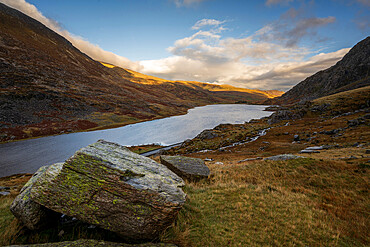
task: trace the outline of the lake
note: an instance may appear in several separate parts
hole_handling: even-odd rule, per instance
[[[2,144],[0,144],[0,177],[6,176],[18,173],[34,173],[38,168],[42,166],[64,161],[81,148],[95,142],[100,139],[118,143],[127,146],[157,143],[164,145],[169,145],[181,142],[187,139],[193,138],[205,129],[211,129],[222,123],[243,123],[253,119],[257,119],[271,115],[271,112],[263,111],[266,107],[261,105],[225,104],[219,105],[211,105],[190,109],[187,114],[150,121],[133,124],[118,128],[88,132],[83,132],[59,135]]]

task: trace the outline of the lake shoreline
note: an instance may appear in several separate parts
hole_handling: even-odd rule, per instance
[[[46,135],[34,136],[26,138],[21,139],[17,139],[4,141],[0,141],[0,145],[3,144],[16,142],[35,139],[46,137],[64,135],[66,134],[81,133],[96,131],[103,130],[107,130],[114,129],[134,124],[153,121],[168,118],[170,117],[186,115],[189,111],[189,110],[194,109],[198,107],[202,107],[212,105],[245,105],[258,106],[263,104],[259,104],[231,103],[214,103],[216,104],[198,105],[192,108],[188,108],[185,113],[185,111],[181,113],[172,115],[164,116],[160,116],[146,119],[142,119],[137,121],[129,122],[130,123],[125,122],[99,126],[87,129],[61,133]],[[272,110],[268,110],[269,105],[266,105],[266,109],[263,111],[274,111]],[[82,120],[87,120],[85,119],[78,119],[75,121]]]
[[[168,146],[193,138],[205,129],[211,129],[222,123],[243,123],[250,120],[265,117],[272,113],[264,111],[265,106],[259,105],[235,104],[214,104],[193,108],[188,110],[187,114],[158,119],[154,119],[124,126],[119,128],[79,132],[28,139],[21,141],[17,141],[0,144],[0,154],[3,158],[0,160],[1,176],[11,175],[17,173],[32,173],[41,165],[46,165],[63,161],[69,157],[75,152],[81,148],[102,139],[120,144],[124,146],[139,146],[149,144]]]

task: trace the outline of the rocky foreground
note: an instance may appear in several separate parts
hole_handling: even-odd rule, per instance
[[[11,212],[30,230],[37,230],[52,226],[62,217],[72,217],[82,222],[113,232],[126,241],[152,241],[158,239],[160,234],[173,223],[186,200],[186,195],[181,188],[185,185],[183,180],[164,165],[158,163],[153,160],[130,151],[126,148],[117,144],[101,140],[78,151],[65,162],[41,167],[24,186],[10,207]],[[185,157],[177,157],[176,164],[187,168],[182,173],[183,177],[187,177],[189,172],[192,173],[191,164],[197,164],[197,170],[208,171],[203,177],[210,172],[202,160]],[[172,167],[173,161],[167,159],[166,165]],[[181,160],[187,160],[185,165],[181,164]]]

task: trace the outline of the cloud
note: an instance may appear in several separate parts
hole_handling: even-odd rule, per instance
[[[168,50],[172,55],[166,58],[133,62],[128,59],[104,50],[93,44],[64,30],[54,21],[47,18],[40,13],[35,6],[22,0],[0,0],[2,2],[27,14],[63,36],[79,49],[94,59],[111,63],[126,68],[130,68],[146,74],[154,75],[165,79],[206,81],[214,83],[229,84],[240,87],[287,90],[300,81],[318,71],[326,68],[334,64],[342,58],[349,49],[343,49],[336,52],[316,54],[315,50],[300,46],[300,42],[319,28],[336,20],[332,17],[317,18],[313,17],[304,17],[299,10],[291,9],[284,14],[278,21],[269,24],[249,36],[239,38],[225,37],[223,33],[226,29],[224,20],[204,19],[197,22],[193,25],[194,34],[175,41]],[[191,4],[199,1],[178,1],[182,4]],[[289,39],[283,35],[290,35]]]
[[[256,37],[262,41],[275,42],[279,42],[289,47],[296,46],[303,38],[307,37],[314,38],[319,38],[316,40],[321,40],[322,38],[317,36],[316,30],[320,28],[336,21],[336,18],[331,16],[327,17],[309,17],[305,16],[305,9],[302,8],[300,9],[291,8],[281,16],[278,20],[271,23],[256,32]]]
[[[289,4],[287,3],[294,1],[292,0],[267,0],[265,3],[266,6],[270,6],[278,4]]]
[[[180,7],[186,6],[188,7],[192,5],[200,3],[204,1],[207,1],[205,0],[171,0],[177,5],[175,6]]]
[[[168,51],[174,55],[169,57],[157,60],[151,60],[141,61],[140,63],[143,68],[141,72],[172,80],[188,80],[205,81],[223,84],[229,84],[240,87],[287,90],[300,81],[320,70],[325,69],[336,63],[347,53],[349,49],[344,49],[330,53],[322,53],[315,55],[315,51],[304,47],[292,46],[269,41],[263,41],[259,39],[260,31],[247,37],[242,38],[222,37],[222,32],[213,29],[207,30],[203,30],[200,28],[191,36],[175,41],[173,46],[169,47]],[[266,25],[263,29],[267,32],[271,27]],[[315,23],[311,25],[319,25]],[[209,27],[205,25],[202,27]]]
[[[192,29],[194,30],[198,30],[203,27],[206,26],[216,26],[216,27],[221,25],[221,24],[225,23],[225,21],[221,21],[213,19],[203,19],[198,21],[193,25]]]
[[[126,58],[104,50],[97,45],[92,44],[80,37],[71,34],[67,31],[62,29],[56,22],[50,19],[45,17],[33,4],[28,3],[24,0],[0,0],[3,3],[22,12],[27,15],[37,20],[49,28],[65,38],[73,44],[73,45],[86,54],[96,60],[111,63],[125,68],[129,68],[135,70],[139,70],[140,66],[138,62],[133,62]]]

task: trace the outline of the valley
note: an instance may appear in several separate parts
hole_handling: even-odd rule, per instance
[[[219,246],[370,246],[370,204],[369,188],[370,146],[370,37],[365,37],[350,49],[335,45],[336,52],[309,51],[308,47],[298,47],[303,36],[311,34],[314,45],[334,45],[337,41],[315,40],[319,36],[315,29],[337,21],[336,17],[310,18],[301,17],[298,10],[291,8],[278,19],[246,38],[221,38],[221,31],[232,31],[223,26],[232,21],[211,19],[198,20],[190,29],[196,34],[176,41],[167,50],[173,57],[157,60],[156,66],[177,69],[172,60],[182,61],[181,68],[194,59],[204,72],[215,71],[237,85],[264,85],[266,89],[295,84],[289,91],[246,89],[218,83],[209,83],[187,80],[168,80],[121,67],[102,59],[94,59],[81,51],[69,41],[40,22],[0,2],[0,166],[0,246],[164,246],[168,247]],[[166,6],[173,6],[177,17],[182,17],[181,7],[194,12],[207,2],[167,1]],[[271,8],[277,3],[282,9],[296,1],[267,1],[258,8]],[[331,61],[332,66],[312,74],[298,83],[295,79]],[[297,26],[285,34],[276,29],[288,26],[287,19]],[[187,74],[196,75],[200,69],[193,67]],[[340,61],[337,55],[344,51],[349,51]],[[345,8],[352,8],[363,1],[357,1]],[[141,64],[154,64],[152,59]],[[106,52],[96,46],[95,51]],[[171,145],[164,149],[160,144]]]

